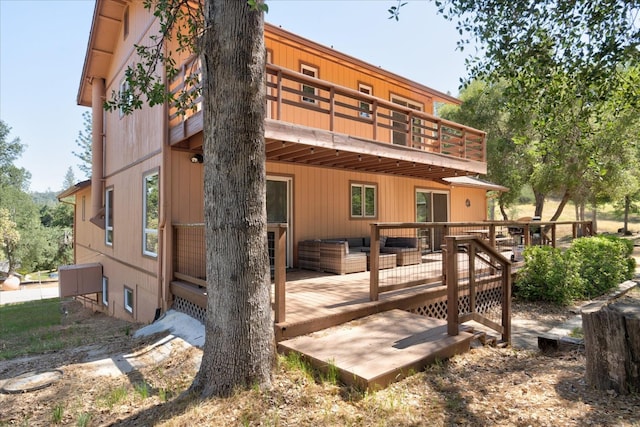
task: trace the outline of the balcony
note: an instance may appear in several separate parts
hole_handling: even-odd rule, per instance
[[[430,179],[486,173],[486,133],[422,112],[271,64],[266,65],[267,117],[265,122],[266,160],[377,173],[382,173]],[[202,100],[199,96],[185,114],[179,114],[175,107],[169,110],[170,143],[173,147],[197,152],[202,150]],[[199,72],[198,59],[193,59],[185,63],[180,74],[170,83],[170,90],[176,95],[197,90],[197,83],[188,80],[188,76]]]

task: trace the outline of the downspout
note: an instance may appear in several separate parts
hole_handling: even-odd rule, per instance
[[[91,190],[91,198],[92,214],[90,221],[102,229],[105,229],[105,224],[104,209],[102,201],[104,168],[104,152],[103,147],[104,125],[104,119],[103,102],[106,92],[104,79],[94,77],[91,82],[92,86],[92,167]]]
[[[168,136],[169,130],[169,106],[166,100],[163,106],[163,119],[162,117],[163,136],[161,152],[160,181],[160,204],[159,208],[160,212],[158,235],[158,260],[157,264],[158,295],[157,310],[164,312],[168,310],[169,294],[169,286],[167,282],[172,277],[171,262],[165,258],[172,255],[172,250],[168,249],[172,246],[172,237],[171,228],[167,234],[166,229],[167,217],[171,215],[170,209],[171,203],[170,195],[171,185],[171,153]],[[163,76],[166,91],[168,86],[166,71]]]

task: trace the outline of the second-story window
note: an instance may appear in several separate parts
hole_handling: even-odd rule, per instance
[[[113,245],[114,230],[113,221],[114,197],[114,192],[113,188],[108,188],[105,192],[105,241],[106,245],[111,246]]]
[[[155,171],[144,176],[143,185],[143,254],[155,257],[157,256],[158,238],[159,210],[159,173]]]
[[[301,91],[303,92],[302,101],[310,103],[317,103],[316,97],[317,95],[317,89],[313,86],[306,84],[301,84]],[[307,76],[317,78],[318,72],[317,68],[312,67],[301,63],[301,73]]]
[[[359,101],[359,116],[365,118],[369,118],[371,113],[371,103],[364,101]],[[373,91],[372,92],[372,87],[363,84],[359,84],[358,91],[367,95],[372,95]]]

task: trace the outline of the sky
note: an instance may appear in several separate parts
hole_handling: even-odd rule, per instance
[[[77,182],[87,179],[77,167],[80,161],[71,152],[80,150],[76,142],[83,127],[82,113],[89,110],[76,104],[77,96],[95,4],[94,0],[0,0],[0,119],[11,128],[10,139],[19,138],[26,149],[16,164],[31,172],[30,191],[61,191],[68,168],[72,167]],[[446,93],[458,95],[459,80],[467,75],[464,64],[466,54],[455,50],[459,37],[454,24],[437,15],[432,2],[411,0],[402,9],[399,22],[389,18],[388,8],[397,5],[396,0],[268,0],[269,11],[265,17],[266,21],[309,39]]]

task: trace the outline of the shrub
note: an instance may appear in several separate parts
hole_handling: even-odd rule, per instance
[[[578,272],[583,282],[583,289],[582,298],[590,298],[601,295],[609,291],[625,280],[632,277],[631,263],[627,260],[634,247],[632,245],[630,251],[627,243],[618,238],[595,236],[576,239],[566,253],[576,257],[579,261],[579,268]],[[635,270],[635,262],[633,266]]]
[[[569,303],[581,293],[582,282],[577,274],[578,268],[575,256],[563,254],[561,250],[547,246],[532,246],[526,248],[523,254],[525,263],[523,268],[518,273],[514,293],[525,300],[546,301],[561,305],[565,305]]]

